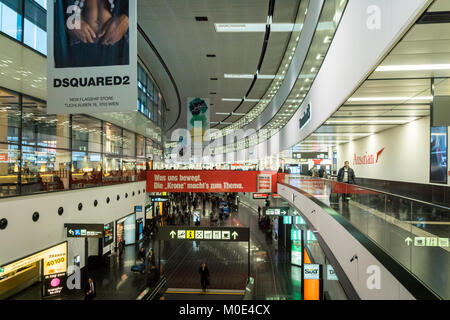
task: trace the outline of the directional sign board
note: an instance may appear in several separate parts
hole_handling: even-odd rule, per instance
[[[67,229],[67,237],[84,238],[103,238],[104,230],[104,224],[66,224],[64,225]]]
[[[285,216],[289,214],[289,207],[268,207],[270,208],[265,208],[265,215],[270,216]]]
[[[235,227],[181,227],[168,226],[160,228],[158,234],[159,240],[175,240],[198,241],[206,240],[234,242],[243,241],[249,241],[250,231],[249,233],[249,228]]]

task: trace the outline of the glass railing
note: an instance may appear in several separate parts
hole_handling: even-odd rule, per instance
[[[356,228],[371,239],[439,296],[444,299],[450,299],[450,247],[449,243],[450,231],[450,208],[378,191],[358,186],[325,179],[315,178],[286,174],[278,174],[278,181],[302,190],[324,203],[350,222]]]

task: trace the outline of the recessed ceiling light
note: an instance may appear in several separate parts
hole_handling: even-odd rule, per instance
[[[215,81],[219,79],[217,78],[210,78],[210,80],[211,80]]]
[[[197,16],[196,15],[195,20],[200,22],[201,21],[208,21],[208,17],[204,16]]]
[[[209,58],[213,58],[217,56],[214,54],[207,54],[206,56]]]
[[[210,92],[211,96],[212,95],[218,94],[215,92]]]

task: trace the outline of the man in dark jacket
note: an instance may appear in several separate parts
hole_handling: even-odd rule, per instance
[[[85,300],[93,300],[95,297],[97,288],[95,283],[91,277],[88,278],[88,282],[86,285],[84,289],[85,296]]]
[[[354,171],[349,165],[349,161],[345,161],[344,165],[345,166],[340,169],[338,173],[337,180],[339,182],[350,184],[355,184],[355,175]],[[349,194],[344,193],[346,194],[343,194],[343,201],[348,201],[349,197]]]
[[[210,284],[209,279],[209,275],[210,277],[209,271],[206,265],[206,263],[202,263],[202,264],[199,269],[201,284],[203,292],[207,291],[206,290],[206,287]]]

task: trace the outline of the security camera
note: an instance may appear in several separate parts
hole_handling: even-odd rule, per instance
[[[353,256],[350,260],[350,262],[352,262],[356,259],[358,259],[358,257],[356,254],[354,255]]]

